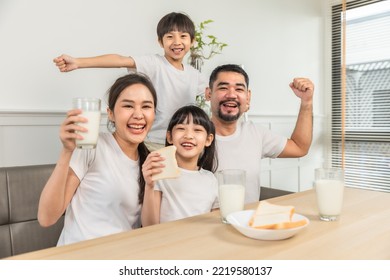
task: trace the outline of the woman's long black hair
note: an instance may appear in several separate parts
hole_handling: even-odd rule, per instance
[[[194,124],[200,125],[206,129],[207,135],[213,134],[214,138],[210,146],[205,148],[203,154],[199,157],[198,162],[199,169],[202,168],[210,171],[214,173],[217,170],[218,164],[215,139],[215,127],[214,125],[206,113],[200,108],[194,105],[188,105],[178,109],[172,117],[167,129],[167,133],[171,133],[175,125],[180,124],[189,123],[191,115]],[[166,140],[165,146],[172,145]]]
[[[152,83],[147,76],[142,74],[136,73],[132,73],[119,78],[118,78],[108,91],[108,105],[109,109],[113,112],[116,103],[119,97],[123,90],[132,85],[137,84],[141,84],[148,88],[148,89],[152,95],[154,102],[154,108],[156,111],[157,103],[157,96],[156,91]],[[145,190],[145,181],[142,172],[142,166],[147,157],[150,152],[143,142],[138,145],[139,163],[139,175],[138,180],[139,188],[138,199],[140,204],[142,204]],[[108,120],[107,127],[109,131],[113,131],[115,129],[115,125],[112,121]]]

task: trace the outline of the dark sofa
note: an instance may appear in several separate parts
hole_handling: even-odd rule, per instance
[[[55,165],[51,164],[49,165],[23,166],[15,167],[4,167],[0,168],[0,258],[4,258],[10,256],[23,253],[55,246],[57,242],[63,226],[63,220],[64,216],[53,226],[45,228],[40,226],[37,220],[37,213],[40,194]]]

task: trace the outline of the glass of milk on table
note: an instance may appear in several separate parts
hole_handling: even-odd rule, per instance
[[[83,126],[89,130],[85,132],[78,131],[77,133],[83,136],[84,139],[76,139],[77,148],[86,149],[92,149],[96,147],[99,131],[101,112],[101,100],[97,98],[90,98],[85,97],[81,98],[73,98],[73,108],[82,110],[81,116],[85,117],[88,121],[84,123],[78,123],[79,126]]]
[[[219,189],[219,204],[222,221],[224,223],[228,223],[226,219],[227,215],[234,212],[238,211],[242,211],[244,209],[245,193],[246,177],[246,173],[244,170],[234,169],[228,169],[222,170],[216,173],[218,181]]]
[[[339,168],[319,168],[315,170],[315,188],[317,199],[317,203],[319,214],[320,219],[324,221],[334,221],[338,219],[341,213],[342,206],[343,202],[344,184],[344,173],[343,169]]]

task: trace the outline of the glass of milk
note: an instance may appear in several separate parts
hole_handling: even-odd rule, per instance
[[[85,117],[88,121],[84,123],[78,123],[78,125],[83,126],[89,130],[86,132],[81,132],[76,132],[83,136],[83,139],[76,139],[77,148],[86,149],[92,149],[96,147],[99,131],[100,122],[101,114],[101,100],[97,98],[91,98],[84,97],[80,98],[73,98],[73,108],[82,110],[81,116]]]
[[[334,221],[338,219],[341,213],[342,206],[343,202],[344,184],[344,170],[340,168],[319,168],[315,170],[315,189],[316,193],[318,210],[320,219],[324,221]]]
[[[216,175],[218,180],[219,192],[219,204],[222,221],[224,223],[228,223],[226,219],[227,215],[233,212],[240,211],[244,210],[245,193],[246,177],[246,173],[244,170],[234,169],[226,169],[226,170],[217,171]]]

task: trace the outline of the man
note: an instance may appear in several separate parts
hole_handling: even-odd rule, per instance
[[[301,157],[307,154],[311,144],[313,123],[312,105],[314,86],[308,78],[295,78],[290,86],[295,95],[301,99],[301,105],[296,125],[290,139],[274,133],[251,122],[238,122],[240,116],[249,109],[251,96],[249,88],[249,78],[247,74],[240,66],[227,64],[217,67],[210,76],[209,86],[206,90],[206,99],[211,101],[212,120],[216,128],[216,142],[219,164],[218,169],[242,169],[247,171],[246,194],[245,203],[258,201],[260,192],[260,182],[261,158],[274,158]]]

